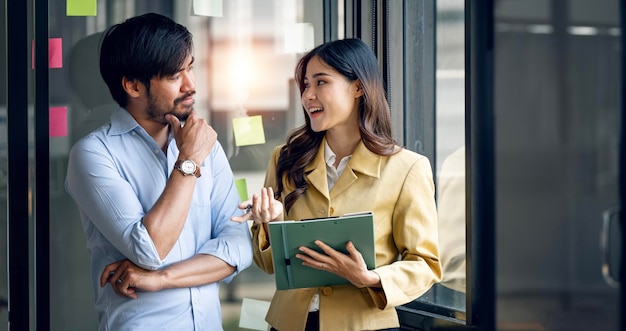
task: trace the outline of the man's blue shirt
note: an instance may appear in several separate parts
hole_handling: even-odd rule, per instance
[[[166,155],[146,132],[125,109],[119,108],[112,114],[110,124],[101,127],[77,142],[70,153],[65,187],[78,206],[91,258],[92,281],[100,323],[99,330],[222,330],[218,283],[189,288],[169,289],[156,292],[138,292],[137,299],[121,297],[115,293],[109,284],[100,288],[99,278],[106,265],[126,258],[145,269],[156,270],[199,254],[214,255],[238,270],[227,278],[226,283],[252,263],[252,249],[248,225],[231,222],[229,217],[243,213],[238,209],[239,197],[228,160],[218,141],[201,166],[201,177],[197,179],[189,214],[178,240],[165,259],[161,259],[142,221],[144,216],[158,200],[164,189],[179,154],[175,140],[170,138]]]

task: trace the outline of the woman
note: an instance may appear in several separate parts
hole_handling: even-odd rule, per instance
[[[306,266],[331,272],[350,281],[351,285],[275,291],[266,319],[274,330],[377,330],[399,328],[399,321],[394,307],[416,299],[442,278],[439,259],[436,211],[431,167],[428,158],[397,146],[392,136],[390,113],[376,57],[365,43],[357,39],[345,39],[322,44],[311,51],[300,60],[294,72],[299,85],[306,124],[290,133],[285,145],[275,148],[268,167],[264,187],[258,195],[240,205],[243,210],[250,203],[250,211],[239,217],[233,217],[234,221],[254,220],[252,231],[255,263],[265,272],[274,273],[267,227],[268,222],[317,218],[362,211],[373,211],[376,247],[376,268],[368,271],[360,254],[350,242],[346,247],[348,254],[336,251],[319,241],[315,243],[327,254],[322,254],[303,247],[297,256]]]

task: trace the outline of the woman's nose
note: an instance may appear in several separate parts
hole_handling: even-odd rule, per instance
[[[306,89],[305,89],[302,94],[302,99],[305,100],[310,100],[315,98],[315,93],[311,87],[310,87]]]

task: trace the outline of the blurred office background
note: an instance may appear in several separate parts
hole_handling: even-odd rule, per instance
[[[398,309],[404,330],[484,329],[511,330],[623,330],[623,217],[618,208],[623,202],[623,153],[624,83],[624,4],[617,0],[500,0],[477,3],[461,0],[225,0],[220,15],[202,13],[193,0],[96,0],[96,15],[67,16],[70,0],[3,1],[0,9],[0,211],[0,330],[95,330],[97,326],[85,239],[75,205],[63,188],[69,149],[81,137],[106,122],[115,106],[98,72],[98,35],[109,26],[141,13],[159,12],[190,28],[195,42],[196,108],[216,130],[237,178],[245,179],[250,196],[261,188],[270,150],[283,142],[287,132],[303,123],[299,94],[293,80],[294,65],[303,53],[324,41],[355,36],[364,39],[377,54],[386,79],[395,137],[401,145],[430,157],[436,183],[444,280],[420,298]],[[274,290],[273,278],[253,265],[231,283],[221,285],[224,330],[247,330],[238,326],[243,298],[269,301]],[[233,119],[261,116],[265,143],[241,146],[235,143]]]

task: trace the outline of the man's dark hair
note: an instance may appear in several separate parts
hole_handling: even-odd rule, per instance
[[[125,108],[128,100],[127,95],[122,86],[122,78],[125,77],[129,80],[136,80],[142,83],[149,89],[151,80],[154,76],[160,78],[172,75],[182,70],[186,59],[193,53],[192,35],[185,27],[162,15],[150,13],[128,19],[122,23],[111,26],[104,34],[100,49],[100,72],[113,98],[120,106]]]

